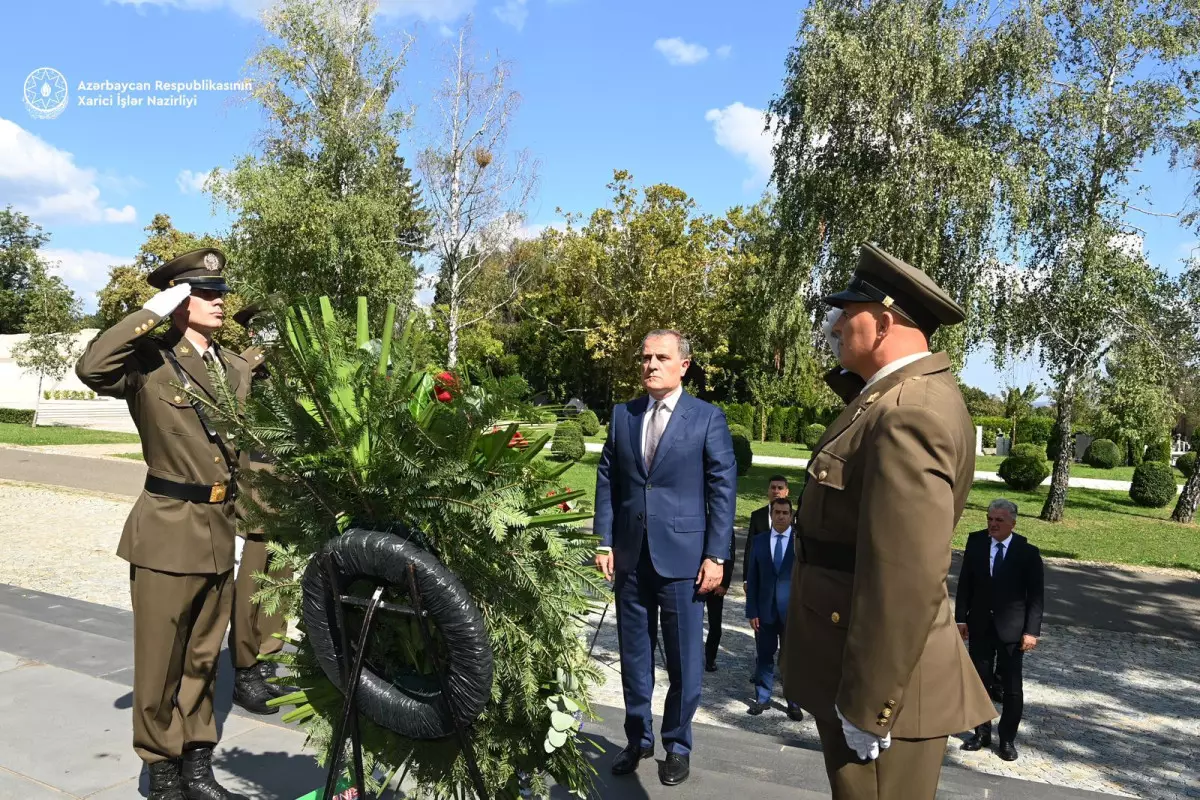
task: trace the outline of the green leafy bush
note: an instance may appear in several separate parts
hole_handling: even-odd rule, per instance
[[[577,416],[577,421],[582,431],[585,436],[594,436],[599,433],[601,426],[598,418],[594,411],[590,409],[586,409]]]
[[[1163,439],[1156,439],[1149,444],[1145,450],[1144,461],[1154,461],[1166,463],[1170,464],[1171,452],[1171,448],[1169,440]]]
[[[814,423],[807,426],[804,431],[804,443],[810,450],[815,448],[820,439],[825,434],[826,426]]]
[[[34,410],[28,409],[20,409],[0,408],[0,423],[6,423],[32,425],[34,420],[35,414]]]
[[[1026,456],[1046,460],[1046,450],[1044,446],[1031,443],[1018,443],[1012,447],[1010,456]]]
[[[1054,420],[1048,417],[1032,416],[1019,420],[1016,427],[1016,441],[1046,445],[1050,439],[1054,424]]]
[[[1197,451],[1189,451],[1178,458],[1175,463],[1175,467],[1182,473],[1184,477],[1190,477],[1195,470],[1197,461]]]
[[[1032,490],[1041,484],[1050,474],[1050,468],[1048,463],[1045,459],[1038,456],[1024,455],[1009,455],[1000,465],[998,473],[1002,480],[1012,489],[1024,491]]]
[[[747,431],[744,426],[736,425],[730,427],[737,468],[737,476],[742,477],[747,475],[752,465],[753,454],[750,437],[746,435]]]
[[[1123,455],[1123,463],[1129,466],[1137,467],[1145,460],[1145,447],[1140,437],[1136,436],[1130,436],[1118,441],[1118,449]]]
[[[44,390],[42,394],[44,400],[50,400],[51,398],[51,392],[48,390]]]
[[[1140,506],[1155,508],[1164,507],[1176,497],[1176,485],[1173,471],[1169,465],[1161,461],[1147,460],[1135,469],[1129,492],[1130,498]]]
[[[1096,439],[1090,445],[1084,454],[1084,462],[1093,467],[1103,469],[1110,469],[1118,465],[1121,460],[1121,454],[1116,443],[1109,439]]]
[[[742,425],[730,422],[728,425],[731,435],[732,436],[741,436],[749,440],[751,436],[749,429]]]
[[[551,449],[551,456],[559,460],[570,461],[576,461],[582,458],[586,452],[583,432],[579,424],[573,421],[563,421],[556,426]]]

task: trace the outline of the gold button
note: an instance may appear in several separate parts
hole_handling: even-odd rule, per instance
[[[828,474],[828,470],[821,470],[818,475],[818,480],[823,480],[827,478]]]
[[[182,401],[182,397],[178,395],[177,394],[174,398],[174,402],[178,403]]]
[[[256,360],[262,360],[263,356],[261,354],[257,354],[259,355],[256,355]]]
[[[893,711],[889,708],[886,708],[881,711],[881,716],[885,719],[890,717]]]
[[[221,459],[221,457],[219,456],[214,456],[214,463],[220,463]]]
[[[148,320],[144,325],[144,326],[147,330],[153,327],[154,321],[152,320]]]
[[[892,700],[888,700],[885,705],[890,709],[894,708],[896,705],[896,701]]]
[[[881,727],[886,727],[887,723],[887,721],[883,719],[879,719],[876,724]]]
[[[830,620],[831,619],[832,624],[836,624],[840,622],[840,614],[836,611],[831,614]]]

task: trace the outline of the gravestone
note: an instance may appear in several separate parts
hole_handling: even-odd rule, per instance
[[[1083,456],[1087,449],[1091,444],[1094,439],[1094,437],[1086,433],[1079,432],[1075,436],[1074,460],[1077,462],[1082,462]]]
[[[982,426],[975,426],[975,442],[976,448],[975,453],[978,457],[984,455],[983,448],[983,430]]]
[[[998,434],[996,438],[996,455],[1002,457],[1006,457],[1011,454],[1012,441],[1010,437],[1004,434]]]

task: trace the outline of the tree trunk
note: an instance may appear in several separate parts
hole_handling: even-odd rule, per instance
[[[35,412],[32,420],[31,421],[31,427],[36,427],[38,414],[40,410],[40,404],[42,397],[43,376],[39,374],[37,393],[35,399]]]
[[[452,259],[450,267],[450,289],[448,323],[448,355],[447,366],[451,369],[456,367],[458,355],[461,290],[459,283],[459,265],[456,259]]]
[[[1054,464],[1050,489],[1040,515],[1041,520],[1051,522],[1062,521],[1068,491],[1071,465],[1073,460],[1073,444],[1070,439],[1074,397],[1073,379],[1068,376],[1058,400],[1056,422],[1053,434],[1057,439],[1059,448]]]
[[[1200,468],[1196,468],[1188,479],[1184,486],[1172,515],[1171,519],[1176,522],[1183,523],[1193,523],[1197,507],[1200,502]]]

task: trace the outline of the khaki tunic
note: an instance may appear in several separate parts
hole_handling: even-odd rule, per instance
[[[951,539],[974,479],[974,429],[944,352],[921,358],[882,379],[854,398],[818,443],[808,467],[808,481],[799,507],[798,541],[782,660],[784,694],[823,722],[837,724],[835,705],[858,729],[908,739],[929,739],[967,730],[996,715],[957,631],[946,585],[951,559]],[[853,573],[804,563],[800,543],[813,539],[813,562],[832,551],[853,554]]]
[[[165,349],[171,349],[192,383],[215,401],[216,395],[201,354],[175,328],[162,335],[146,336],[163,318],[145,309],[131,314],[91,341],[75,367],[81,381],[99,394],[125,399],[140,436],[148,474],[176,482],[210,485],[230,482],[229,468],[216,445],[210,441],[171,364],[162,356]],[[234,568],[235,502],[231,496],[221,503],[194,503],[142,491],[127,519],[116,554],[136,566],[177,574],[220,574]],[[250,385],[248,365],[241,356],[221,349],[228,385],[243,400]],[[239,458],[236,447],[231,447],[231,457]]]

